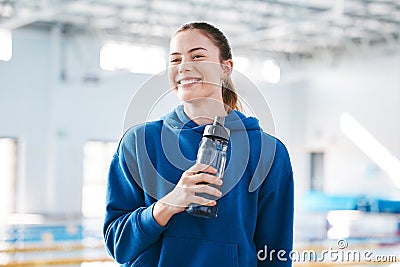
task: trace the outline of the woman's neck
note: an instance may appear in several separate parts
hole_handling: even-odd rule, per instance
[[[223,103],[213,99],[210,100],[200,100],[185,102],[183,106],[185,114],[194,122],[198,125],[211,124],[214,120],[215,116],[226,116],[227,112]]]

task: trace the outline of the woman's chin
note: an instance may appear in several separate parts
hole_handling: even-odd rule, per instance
[[[178,89],[177,96],[181,101],[185,102],[192,101],[196,99],[202,98],[203,96],[199,94],[199,90],[187,89],[180,89],[182,88]]]
[[[182,102],[189,103],[193,103],[196,99],[196,97],[194,96],[190,96],[184,95],[186,96],[180,96],[179,98]]]

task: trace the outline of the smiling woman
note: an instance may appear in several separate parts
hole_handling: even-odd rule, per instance
[[[277,139],[262,131],[256,118],[246,116],[241,112],[237,94],[230,77],[234,65],[229,44],[223,33],[212,25],[201,22],[183,25],[172,38],[170,44],[169,83],[182,104],[158,120],[136,125],[126,131],[112,160],[109,173],[106,213],[103,231],[108,252],[118,262],[130,266],[291,266],[290,260],[283,262],[278,259],[257,260],[257,251],[265,247],[288,252],[292,249],[293,231],[293,178],[290,160],[285,146]],[[217,116],[230,133],[226,154],[227,158],[223,177],[217,176],[214,166],[196,163],[199,144],[204,134],[211,138],[219,135],[209,129],[217,129],[216,124],[210,125]],[[218,199],[218,216],[214,218],[196,217],[185,211],[193,205],[200,206],[216,207]]]

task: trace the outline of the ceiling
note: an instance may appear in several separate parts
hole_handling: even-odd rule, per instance
[[[313,59],[329,56],[339,56],[375,49],[381,51],[399,51],[400,43],[400,0],[337,0],[333,1],[321,0],[230,0],[191,0],[187,1],[175,0],[26,0],[0,0],[0,28],[12,30],[23,27],[32,27],[60,25],[71,32],[82,30],[88,30],[104,37],[132,40],[137,43],[166,45],[174,31],[185,22],[198,20],[211,22],[221,29],[228,37],[233,48],[234,54],[261,55],[287,59],[291,61]]]

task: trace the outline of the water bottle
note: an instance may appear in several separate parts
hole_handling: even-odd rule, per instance
[[[204,130],[203,135],[197,155],[196,163],[210,165],[217,170],[216,177],[222,178],[224,174],[227,154],[228,143],[230,135],[230,130],[224,127],[224,117],[216,116],[212,125],[207,125]],[[218,201],[216,206],[205,206],[197,204],[190,204],[186,210],[189,214],[200,217],[207,218],[213,218],[217,217],[218,205]],[[208,194],[198,193],[199,196],[212,200],[216,200],[217,198]],[[210,184],[210,186],[220,189],[218,185]]]

